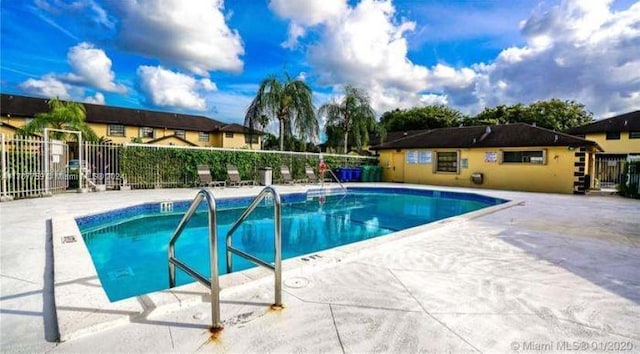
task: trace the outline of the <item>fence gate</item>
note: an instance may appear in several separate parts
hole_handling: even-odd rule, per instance
[[[68,145],[60,140],[51,140],[47,142],[41,137],[33,136],[29,137],[23,136],[8,136],[1,133],[0,140],[1,178],[0,197],[5,200],[34,197],[38,197],[46,194],[64,191],[67,185]],[[50,165],[47,173],[46,163]]]
[[[53,193],[63,192],[69,187],[69,178],[72,174],[68,174],[69,154],[69,147],[64,141],[51,139],[48,142],[48,146],[46,150],[48,151],[48,164],[49,168],[48,175],[44,177],[48,179],[48,192]]]
[[[596,165],[596,177],[600,182],[600,188],[615,188],[619,184],[623,182],[623,169],[626,159],[626,155],[596,155],[595,163]]]

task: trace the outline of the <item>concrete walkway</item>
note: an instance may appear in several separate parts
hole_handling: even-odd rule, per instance
[[[55,211],[81,215],[146,201],[191,199],[196,190],[161,190],[59,195],[51,198],[24,200],[0,204],[0,336],[2,352],[184,352],[205,351],[228,352],[399,352],[448,351],[515,352],[582,349],[600,351],[639,352],[640,344],[640,202],[611,196],[575,196],[433,187],[439,189],[470,191],[503,198],[523,200],[526,204],[464,222],[452,223],[431,231],[358,251],[346,258],[291,270],[284,274],[284,311],[272,311],[267,308],[273,300],[272,277],[222,291],[222,313],[226,329],[213,338],[208,331],[210,306],[206,302],[164,314],[152,312],[142,320],[64,343],[53,343],[56,331],[51,291],[52,261],[46,221]],[[226,189],[215,194],[256,194],[260,188]],[[283,192],[302,187],[282,187]]]

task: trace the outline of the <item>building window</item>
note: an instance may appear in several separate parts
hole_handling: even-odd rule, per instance
[[[436,166],[436,172],[454,172],[454,173],[458,172],[458,152],[436,152],[437,161]]]
[[[232,138],[234,137],[234,133],[232,132],[225,132],[225,138]]]
[[[175,136],[180,138],[185,139],[186,135],[186,134],[185,130],[175,130]]]
[[[209,140],[209,134],[205,132],[200,132],[199,135],[199,141],[204,142],[208,142]]]
[[[154,136],[154,129],[149,127],[141,127],[139,130],[139,137],[144,138],[153,138]]]
[[[124,125],[114,124],[109,124],[108,127],[107,135],[109,136],[120,137],[125,137],[125,127]]]
[[[606,140],[619,140],[620,138],[620,132],[606,132]]]
[[[502,162],[505,163],[517,163],[540,164],[545,164],[545,153],[541,150],[536,151],[503,151],[502,156],[503,157]]]
[[[630,131],[629,134],[629,139],[640,139],[640,131]]]
[[[246,134],[244,135],[245,143],[248,144],[258,144],[259,142],[259,136],[257,135],[252,135]]]

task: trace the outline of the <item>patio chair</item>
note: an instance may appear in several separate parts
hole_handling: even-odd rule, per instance
[[[228,164],[227,167],[227,172],[230,186],[238,186],[236,187],[250,185],[252,186],[256,183],[252,180],[242,180],[238,170],[236,166],[234,165]]]
[[[281,179],[283,183],[288,184],[292,184],[295,182],[294,181],[291,176],[290,170],[289,170],[288,166],[284,165],[283,164],[280,168],[281,175]]]
[[[217,181],[213,180],[210,170],[208,165],[198,165],[197,167],[199,179],[199,185],[202,186],[214,187],[218,186],[223,188],[226,187],[226,181]]]
[[[318,183],[319,181],[318,177],[316,176],[314,171],[312,167],[308,166],[305,166],[305,171],[307,180],[311,183]]]

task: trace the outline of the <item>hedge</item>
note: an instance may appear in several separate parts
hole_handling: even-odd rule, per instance
[[[214,180],[227,180],[226,165],[231,164],[237,166],[242,179],[257,180],[260,168],[272,167],[274,181],[281,180],[280,166],[285,165],[289,167],[293,179],[301,179],[305,177],[305,166],[312,166],[317,175],[317,166],[319,162],[319,154],[291,154],[276,152],[258,152],[239,150],[219,150],[126,146],[121,149],[120,160],[120,175],[127,179],[127,184],[135,188],[174,187],[191,187],[197,185],[199,180],[197,172],[197,165],[209,165]],[[365,159],[359,156],[333,155],[324,155],[324,160],[333,168],[344,166],[378,165],[377,158]]]

